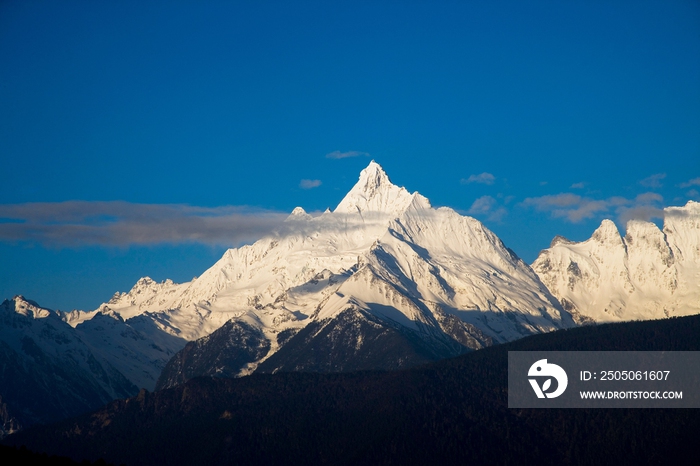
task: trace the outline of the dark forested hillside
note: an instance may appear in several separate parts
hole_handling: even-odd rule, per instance
[[[239,379],[196,378],[183,385],[153,393],[143,391],[135,398],[112,402],[100,411],[52,426],[38,427],[11,436],[5,441],[39,451],[128,465],[245,464],[585,464],[693,464],[697,457],[696,435],[700,430],[700,417],[695,409],[508,409],[507,404],[507,351],[513,350],[700,350],[700,315],[659,321],[592,326],[531,337],[413,369],[393,372],[360,372],[340,374],[293,373],[257,374]]]

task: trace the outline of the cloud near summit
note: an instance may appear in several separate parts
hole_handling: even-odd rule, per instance
[[[479,198],[474,201],[467,213],[469,215],[486,216],[486,219],[490,221],[501,221],[508,211],[503,207],[498,205],[498,201],[491,196],[486,195]]]
[[[605,199],[595,199],[571,193],[562,193],[554,195],[526,198],[520,205],[527,208],[533,208],[537,211],[550,213],[553,218],[562,218],[572,223],[577,223],[600,216],[608,216],[613,212],[623,224],[632,219],[643,220],[649,220],[653,218],[663,218],[664,210],[660,205],[663,201],[663,197],[657,193],[647,192],[637,195],[633,200],[621,197],[612,197]]]
[[[76,247],[88,245],[117,246],[192,243],[217,244],[235,246],[241,243],[256,240],[280,227],[288,214],[284,213],[238,206],[202,207],[178,204],[139,204],[120,201],[103,202],[77,201],[52,203],[33,203],[0,205],[0,242],[29,242],[55,247]]]
[[[687,188],[693,186],[700,186],[700,177],[699,177],[692,179],[687,182],[681,183],[679,186],[682,188]]]
[[[369,153],[360,151],[353,151],[341,152],[338,150],[326,154],[325,157],[331,159],[340,159],[352,157],[356,157],[360,156],[369,157],[370,155]]]

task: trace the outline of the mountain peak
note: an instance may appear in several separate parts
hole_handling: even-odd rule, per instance
[[[690,200],[683,206],[671,206],[664,208],[665,218],[678,217],[682,218],[685,217],[696,217],[700,216],[700,202]]]
[[[618,229],[614,222],[608,219],[604,219],[599,227],[595,231],[591,238],[601,243],[612,244],[622,244],[622,239]]]
[[[306,221],[314,218],[309,214],[301,207],[295,207],[289,216],[285,220],[285,222],[291,222]]]
[[[552,248],[558,244],[573,244],[574,242],[561,235],[556,235],[552,240],[549,247]]]
[[[361,171],[359,180],[350,192],[362,193],[366,198],[370,198],[383,188],[395,188],[396,186],[392,184],[383,168],[379,164],[372,160],[366,168]]]
[[[6,300],[2,303],[4,307],[24,316],[36,319],[48,317],[51,313],[50,310],[40,307],[39,304],[34,301],[27,299],[21,295],[15,295],[12,300]]]
[[[373,160],[366,168],[362,170],[358,181],[339,204],[334,212],[354,214],[354,213],[377,212],[396,214],[406,208],[411,202],[411,196],[406,189],[392,184],[382,167]]]
[[[391,183],[386,173],[380,165],[373,160],[372,160],[366,168],[361,171],[360,176],[360,182],[364,178],[366,181],[366,186],[372,186],[376,188],[383,184],[391,184]]]

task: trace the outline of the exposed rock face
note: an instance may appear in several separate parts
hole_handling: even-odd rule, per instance
[[[244,322],[231,320],[210,335],[189,343],[170,360],[164,369],[156,386],[157,390],[181,384],[193,377],[206,375],[221,377],[234,377],[240,375],[241,371],[249,364],[258,361],[268,354],[270,347],[270,343],[259,329],[249,325]]]

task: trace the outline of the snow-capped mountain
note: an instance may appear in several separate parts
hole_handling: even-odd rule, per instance
[[[145,276],[128,292],[116,294],[93,312],[46,313],[57,319],[95,357],[109,365],[137,387],[153,390],[162,371],[160,386],[167,386],[201,374],[239,376],[259,370],[314,370],[333,371],[405,367],[528,335],[575,325],[531,269],[478,221],[445,207],[434,209],[425,197],[392,184],[380,166],[372,161],[334,211],[311,217],[301,207],[295,208],[279,231],[241,248],[231,249],[199,277],[187,283],[156,282]]]
[[[187,283],[156,282],[144,276],[130,291],[116,294],[96,310],[64,313],[45,309],[19,296],[0,305],[0,436],[23,425],[71,415],[141,389],[171,387],[199,375],[239,377],[257,371],[340,371],[407,367],[532,334],[570,327],[582,322],[643,319],[700,313],[700,204],[691,201],[684,207],[667,207],[663,230],[648,222],[630,221],[623,239],[612,221],[604,221],[589,240],[576,244],[558,236],[530,268],[480,222],[445,207],[433,208],[427,198],[392,184],[380,166],[372,161],[335,209],[313,217],[297,206],[278,231],[252,244],[230,250],[200,276]]]
[[[131,396],[139,389],[98,352],[93,351],[90,345],[81,339],[80,335],[62,319],[59,313],[41,307],[35,302],[17,296],[0,304],[0,437],[33,423],[55,421],[94,409],[113,399]]]
[[[576,243],[557,236],[549,248],[542,252],[531,266],[549,289],[578,320],[598,322],[660,318],[700,313],[700,203],[689,201],[684,207],[669,207],[665,209],[663,229],[659,229],[654,223],[635,220],[628,222],[625,237],[621,236],[615,224],[606,219],[587,241]]]
[[[197,344],[191,344],[171,363],[182,371],[189,363],[202,366],[200,373],[246,374],[271,357],[264,370],[344,370],[366,357],[374,363],[359,368],[383,368],[365,336],[373,328],[378,338],[400,341],[421,357],[411,362],[397,352],[384,364],[393,367],[443,357],[532,334],[575,325],[571,318],[539,280],[535,273],[478,220],[460,215],[450,208],[433,208],[425,197],[393,185],[381,167],[373,161],[360,175],[360,179],[335,209],[314,218],[298,207],[289,216],[282,231],[244,247],[228,250],[217,263],[189,284],[152,284],[116,298],[106,306],[118,315],[131,316],[147,310],[160,317],[159,326],[188,339],[204,336],[231,320],[230,331],[253,338],[260,346],[269,348],[261,358],[248,359],[239,368],[209,364],[222,349],[218,346],[209,353],[204,345],[208,340],[227,341],[229,351],[243,351],[233,340],[218,333]],[[324,356],[310,356],[306,348],[320,347]]]

